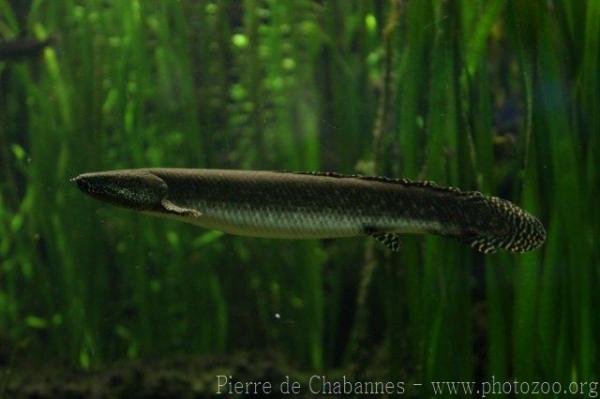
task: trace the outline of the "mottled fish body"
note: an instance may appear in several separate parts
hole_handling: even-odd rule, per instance
[[[466,192],[453,188],[445,188],[432,183],[376,177],[350,176],[326,173],[154,168],[113,171],[83,174],[74,179],[84,192],[101,200],[141,212],[166,217],[233,234],[258,237],[300,239],[331,238],[371,235],[393,249],[398,249],[398,234],[410,233],[423,234],[429,233],[458,239],[485,253],[493,252],[497,247],[520,253],[539,247],[545,239],[544,227],[536,218],[510,202],[496,197],[487,197],[477,192]]]

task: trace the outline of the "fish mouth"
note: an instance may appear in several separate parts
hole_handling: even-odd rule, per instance
[[[147,171],[141,170],[126,170],[124,171],[116,171],[85,173],[70,179],[70,181],[76,183],[79,189],[84,193],[98,200],[119,206],[137,210],[148,210],[153,209],[160,205],[161,200],[166,196],[168,188],[166,184],[162,179]]]
[[[89,178],[88,174],[82,174],[77,176],[70,179],[70,182],[72,182],[76,183],[78,188],[83,192],[87,194],[92,194],[94,190],[93,178]]]

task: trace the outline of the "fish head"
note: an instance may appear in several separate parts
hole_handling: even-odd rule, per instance
[[[157,209],[167,194],[168,189],[167,185],[162,179],[148,171],[142,170],[120,170],[118,171],[113,171],[89,173],[82,174],[72,179],[78,186],[81,191],[99,200],[123,207],[140,211]]]

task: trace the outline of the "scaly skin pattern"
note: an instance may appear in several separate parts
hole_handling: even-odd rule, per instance
[[[350,176],[324,172],[291,172],[156,168],[87,173],[73,179],[84,192],[98,199],[141,212],[172,218],[233,234],[258,237],[300,239],[329,238],[384,234],[435,234],[458,239],[487,254],[499,248],[515,252],[529,251],[542,245],[546,235],[543,225],[533,216],[507,200],[485,196],[478,192],[442,187],[430,182],[421,182],[380,177]]]

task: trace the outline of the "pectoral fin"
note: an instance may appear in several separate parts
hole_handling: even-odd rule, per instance
[[[198,218],[198,217],[202,216],[202,213],[194,209],[182,207],[178,205],[174,204],[174,203],[167,199],[161,199],[161,205],[165,211],[169,213],[174,214],[178,216]]]

